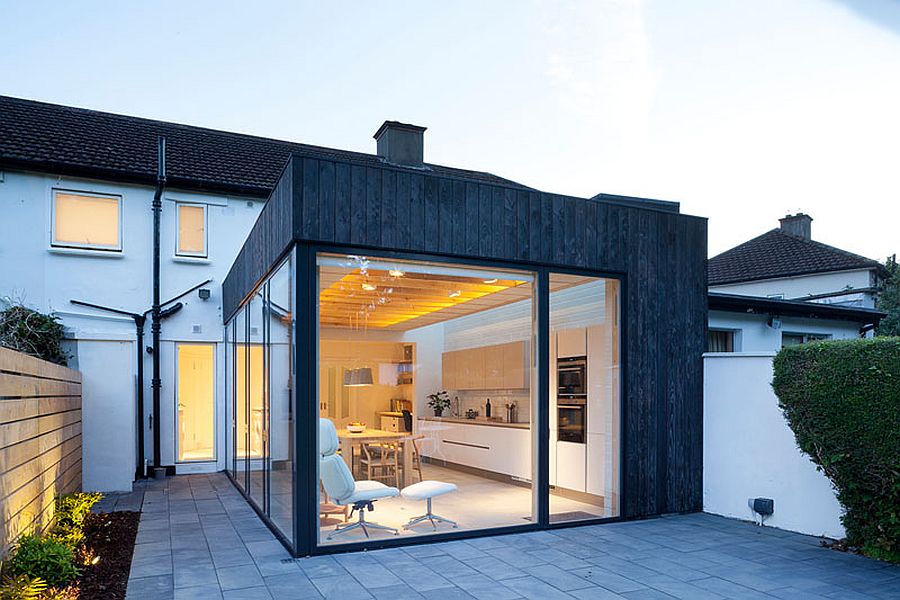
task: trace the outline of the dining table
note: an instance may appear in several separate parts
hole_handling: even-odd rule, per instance
[[[353,474],[354,470],[353,457],[360,453],[354,453],[354,447],[364,444],[387,443],[396,443],[401,445],[400,460],[400,470],[399,479],[401,488],[405,487],[412,482],[409,475],[412,465],[412,434],[408,432],[396,432],[372,428],[367,428],[363,431],[358,433],[349,432],[346,428],[339,428],[338,435],[341,455]]]

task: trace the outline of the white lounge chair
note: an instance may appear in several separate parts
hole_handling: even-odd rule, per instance
[[[319,436],[320,456],[320,476],[324,489],[335,504],[342,506],[351,506],[351,518],[354,511],[358,511],[358,520],[343,526],[338,526],[326,539],[330,540],[335,536],[356,529],[361,529],[368,539],[370,529],[390,531],[397,536],[398,529],[365,520],[365,512],[374,510],[373,502],[380,499],[399,496],[399,490],[376,481],[355,481],[349,468],[337,451],[339,447],[339,441],[334,424],[328,419],[320,418]]]

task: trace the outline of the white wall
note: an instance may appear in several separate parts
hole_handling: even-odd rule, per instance
[[[10,297],[43,312],[56,311],[77,347],[82,340],[135,340],[135,326],[132,319],[70,304],[72,298],[139,313],[149,308],[152,301],[152,187],[104,182],[26,172],[5,171],[0,189],[0,297]],[[211,299],[202,302],[194,292],[181,300],[185,308],[163,323],[163,367],[162,408],[171,420],[174,406],[174,341],[221,343],[223,337],[221,295],[221,284],[264,203],[258,200],[168,190],[164,197],[161,225],[161,296],[164,301],[211,277]],[[50,248],[52,190],[56,188],[122,195],[122,252],[114,254]],[[176,232],[175,200],[207,204],[208,227],[208,259],[188,259],[175,256]],[[134,437],[134,425],[122,431],[118,419],[101,411],[87,417],[98,419],[97,430],[103,432],[118,428],[105,450],[123,457],[135,441],[119,438],[127,432]],[[118,377],[98,377],[93,384],[100,397],[133,398],[134,383],[123,389]],[[143,352],[145,374],[145,427],[151,410],[151,355]],[[109,465],[94,465],[90,459],[83,466],[86,482],[97,476],[97,482],[121,480],[104,475]],[[163,422],[163,456],[174,458],[174,424]],[[78,349],[77,362],[86,379],[95,376],[87,368],[108,369]],[[191,466],[191,470],[214,470],[224,468],[224,452],[220,451],[218,463]],[[216,386],[219,416],[224,399],[223,377],[219,377]],[[152,433],[145,428],[145,456],[152,457]],[[132,344],[129,372],[136,372],[136,352]],[[221,344],[216,352],[218,374],[224,357]],[[145,345],[151,344],[149,319],[145,331]],[[85,422],[86,433],[92,424]]]
[[[809,534],[840,538],[845,534],[840,521],[841,509],[829,481],[797,447],[792,432],[784,419],[771,386],[773,352],[756,354],[709,354],[704,357],[704,511],[734,518],[753,520],[754,516],[747,503],[749,498],[765,497],[774,499],[774,515],[766,520],[766,525]]]
[[[82,374],[82,445],[83,489],[87,491],[130,491],[134,473],[136,449],[135,426],[135,410],[134,343],[130,341],[90,341],[80,340],[77,345],[77,362]]]
[[[734,294],[766,297],[772,295],[783,294],[785,299],[802,299],[810,295],[828,294],[845,290],[849,288],[856,289],[867,288],[873,285],[870,270],[851,270],[793,277],[747,282],[716,286],[710,286],[709,291]],[[849,294],[816,301],[830,303],[838,303],[870,308],[874,307],[873,293]]]
[[[710,311],[708,317],[709,329],[735,330],[735,352],[775,352],[781,348],[782,333],[827,334],[833,339],[854,339],[859,337],[859,324],[844,321],[817,319],[803,319],[788,317],[783,317],[781,329],[774,329],[768,326],[766,315],[740,313],[720,311]]]

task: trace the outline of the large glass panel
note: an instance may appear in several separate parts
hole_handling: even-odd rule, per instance
[[[401,537],[528,524],[535,521],[533,419],[536,414],[534,386],[535,361],[534,276],[532,272],[321,253],[318,257],[319,329],[319,407],[324,427],[319,437],[320,513],[320,545],[345,543],[392,535],[395,529]],[[364,511],[365,529],[358,509],[346,523],[346,512],[357,500],[364,509],[374,499],[374,512]]]
[[[225,455],[226,471],[235,478],[234,466],[235,452],[235,394],[234,333],[234,317],[226,324],[224,333],[225,349],[225,380],[224,391],[226,418],[225,423],[226,444]]]
[[[619,457],[620,447],[619,424],[620,367],[619,352],[619,284],[617,280],[553,273],[550,277],[550,486],[550,521],[556,522],[618,516],[619,512]]]
[[[176,436],[177,462],[215,460],[215,444],[214,391],[215,375],[214,344],[201,344],[179,343],[176,347]]]
[[[249,444],[248,429],[248,419],[249,409],[248,405],[247,348],[247,309],[245,305],[237,314],[235,321],[235,375],[234,379],[235,391],[235,480],[242,489],[246,489],[247,459],[247,449]]]
[[[267,397],[267,373],[265,345],[266,326],[264,317],[265,297],[268,284],[264,284],[254,296],[248,306],[249,332],[248,362],[249,392],[249,430],[248,461],[250,488],[250,494],[254,499],[258,507],[265,511],[266,465],[266,457],[268,430]]]
[[[292,338],[294,313],[293,298],[293,267],[291,257],[273,275],[269,282],[269,293],[267,307],[267,319],[269,334],[269,370],[270,434],[269,451],[270,489],[269,511],[272,522],[288,539],[292,539],[293,533],[294,427],[293,414],[293,363]]]

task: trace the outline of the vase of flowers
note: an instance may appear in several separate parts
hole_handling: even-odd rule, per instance
[[[447,409],[450,405],[450,400],[448,392],[445,389],[440,391],[427,395],[428,400],[427,405],[433,409],[435,417],[441,417],[445,409]]]

